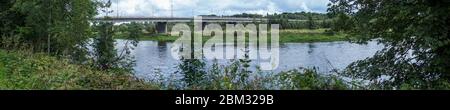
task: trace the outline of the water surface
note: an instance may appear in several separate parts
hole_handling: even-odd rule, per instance
[[[341,70],[348,66],[352,62],[370,57],[374,55],[376,51],[382,49],[382,45],[380,45],[375,42],[370,42],[365,45],[356,44],[343,41],[337,42],[304,43],[285,43],[280,45],[280,63],[279,68],[270,72],[276,72],[285,71],[302,67],[317,67],[320,73],[327,73],[334,70],[334,69]],[[145,41],[140,41],[139,44],[132,53],[136,60],[136,65],[134,68],[137,76],[145,79],[149,79],[162,76],[164,77],[173,76],[176,71],[176,66],[181,62],[171,57],[171,50],[172,43],[167,42]],[[119,51],[125,43],[125,40],[118,40],[116,45]],[[253,60],[252,66],[254,69],[257,65],[258,60]],[[224,64],[229,60],[219,60],[219,63]]]

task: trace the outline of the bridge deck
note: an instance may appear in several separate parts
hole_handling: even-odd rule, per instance
[[[161,17],[120,17],[118,18],[95,18],[94,21],[101,21],[120,22],[192,22],[197,19],[194,19],[196,18],[179,18]],[[269,21],[265,18],[243,18],[225,17],[202,17],[198,19],[201,19],[201,22],[258,22]]]

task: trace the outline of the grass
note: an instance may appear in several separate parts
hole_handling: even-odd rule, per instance
[[[0,49],[0,89],[3,90],[133,90],[137,89],[139,90],[158,89],[158,87],[152,84],[140,80],[136,78],[130,73],[119,70],[100,71],[88,66],[71,64],[66,60],[59,59],[42,54],[34,54],[26,52],[8,52]]]
[[[344,41],[348,40],[345,35],[340,33],[334,34],[329,34],[325,31],[328,29],[316,29],[312,30],[308,29],[288,29],[286,30],[280,30],[280,42],[283,43],[296,43],[315,42],[327,42],[340,41]]]
[[[312,29],[314,30],[308,29],[288,29],[280,30],[280,33],[297,33],[301,34],[314,33],[318,34],[321,33],[325,33],[327,29],[322,28],[320,29]]]
[[[140,38],[140,40],[145,41],[153,41],[168,42],[173,42],[179,38],[180,37],[175,36],[165,35],[158,35],[154,36],[145,36]]]
[[[348,39],[342,34],[329,35],[320,33],[306,33],[302,34],[292,33],[281,33],[280,36],[280,42],[283,43],[297,43],[314,42],[327,42],[340,41],[344,41]]]
[[[292,29],[288,30],[280,30],[280,42],[283,43],[295,43],[316,42],[327,42],[340,41],[344,41],[348,40],[345,36],[344,34],[336,34],[330,35],[332,34],[326,34],[326,29],[317,29],[313,30],[305,29]],[[173,42],[179,38],[179,37],[161,34],[161,35],[144,36],[139,39],[142,41],[152,41],[169,42]],[[211,37],[205,36],[204,35],[203,39],[208,39]],[[125,39],[120,37],[116,39]]]

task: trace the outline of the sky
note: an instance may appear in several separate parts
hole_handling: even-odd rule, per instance
[[[117,16],[148,17],[154,16],[159,17],[168,17],[172,16],[171,11],[171,5],[173,8],[173,17],[190,17],[196,15],[208,15],[212,14],[219,15],[229,15],[243,13],[261,14],[263,15],[276,13],[289,12],[299,12],[303,11],[308,12],[318,12],[322,13],[326,11],[329,0],[173,0],[173,5],[172,5],[171,0],[113,0],[113,5],[112,3],[111,9],[115,11],[111,15]]]

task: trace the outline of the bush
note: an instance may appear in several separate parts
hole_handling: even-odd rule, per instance
[[[335,75],[324,75],[318,74],[318,73],[315,68],[311,69],[303,69],[297,70],[297,69],[279,73],[277,76],[278,82],[280,89],[295,90],[343,90],[350,89],[350,88],[346,82],[342,79]]]

